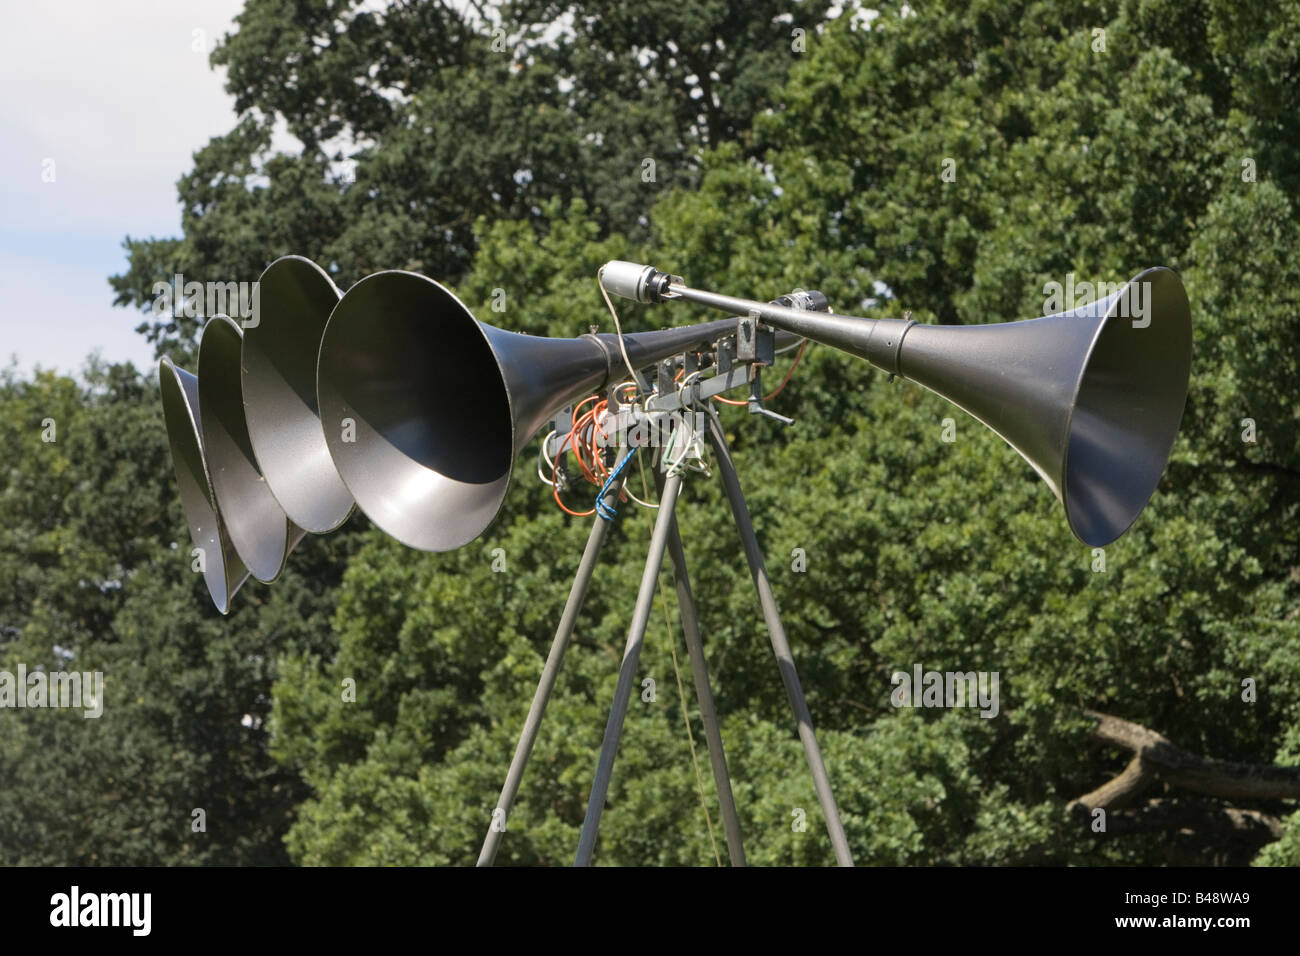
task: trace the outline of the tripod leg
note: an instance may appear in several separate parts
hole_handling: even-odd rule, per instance
[[[592,856],[625,717],[636,678],[636,671],[667,541],[681,484],[681,477],[676,475],[668,478],[665,483],[621,665],[615,693],[605,732],[575,860],[575,866],[589,866]]]
[[[673,564],[678,603],[711,763],[718,794],[731,865],[746,866],[739,821],[732,791],[722,738],[716,714],[695,606],[677,522],[674,515],[668,534],[667,549]],[[656,479],[661,496],[664,482],[660,473],[656,471]]]
[[[796,718],[799,734],[838,865],[852,867],[853,861],[795,666],[737,474],[721,425],[714,411],[709,409],[709,439],[715,450],[724,486],[744,548],[786,691]]]
[[[498,813],[494,813],[477,863],[480,867],[493,865],[508,818],[539,730],[541,721],[557,678],[591,580],[597,558],[613,522],[597,516],[594,522],[526,719],[497,804]],[[615,506],[622,483],[618,482],[605,496],[605,503],[611,508]]]

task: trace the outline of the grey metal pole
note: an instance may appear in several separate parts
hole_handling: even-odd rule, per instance
[[[636,677],[636,671],[667,542],[681,485],[681,475],[667,477],[662,494],[631,624],[628,633],[613,702],[608,720],[575,859],[575,866],[590,866],[602,813],[625,718]]]
[[[715,450],[724,486],[744,548],[786,691],[796,718],[800,737],[838,865],[853,866],[853,860],[832,791],[812,722],[767,574],[765,565],[726,439],[715,410],[709,409],[709,439]]]
[[[527,716],[497,804],[500,814],[494,813],[476,866],[492,866],[504,834],[508,819],[540,727],[541,721],[557,678],[591,580],[598,555],[613,523],[598,516],[595,519]],[[605,503],[611,508],[615,507],[623,482],[618,480],[605,495]]]
[[[727,766],[723,742],[717,718],[697,615],[678,526],[674,514],[668,534],[667,549],[674,567],[675,584],[681,618],[714,777],[732,866],[741,867],[746,865],[740,826]],[[656,483],[662,496],[664,482],[661,473],[656,470]]]

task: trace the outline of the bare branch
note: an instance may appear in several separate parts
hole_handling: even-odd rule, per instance
[[[1094,739],[1133,751],[1135,755],[1121,774],[1101,787],[1073,801],[1088,808],[1124,806],[1156,780],[1199,794],[1234,800],[1300,799],[1300,768],[1225,761],[1193,754],[1175,745],[1158,733],[1129,721],[1093,711],[1085,712],[1099,723],[1090,733]]]

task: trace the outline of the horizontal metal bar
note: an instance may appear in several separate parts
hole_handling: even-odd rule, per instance
[[[733,366],[731,370],[703,381],[694,383],[687,389],[680,389],[672,394],[657,396],[646,402],[647,412],[670,412],[685,408],[691,408],[715,396],[739,386],[749,384],[754,374],[754,366],[747,364]]]

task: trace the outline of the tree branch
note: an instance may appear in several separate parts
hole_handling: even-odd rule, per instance
[[[1130,802],[1144,789],[1157,781],[1203,795],[1236,800],[1300,799],[1300,768],[1226,761],[1201,756],[1182,749],[1154,731],[1123,719],[1093,711],[1085,711],[1098,722],[1091,734],[1093,739],[1133,751],[1135,755],[1121,774],[1097,789],[1079,798],[1070,805],[1082,805],[1088,809],[1121,807]]]

